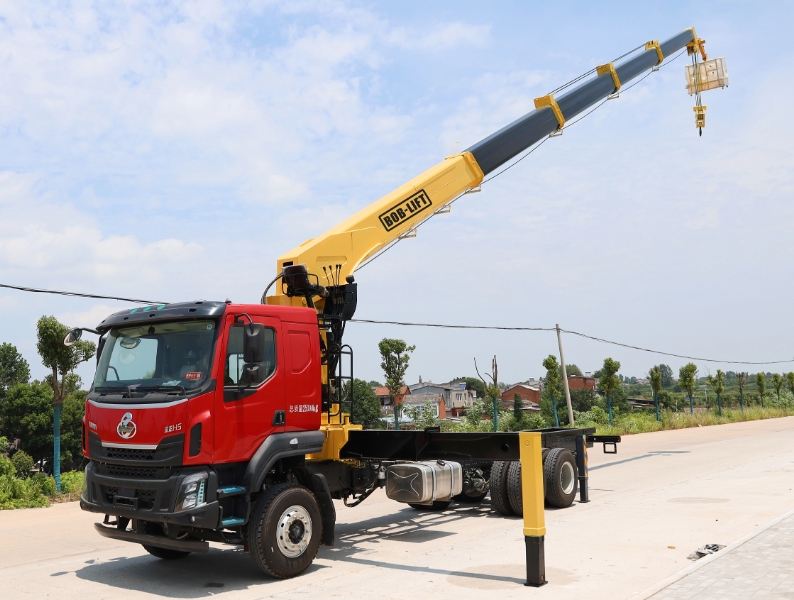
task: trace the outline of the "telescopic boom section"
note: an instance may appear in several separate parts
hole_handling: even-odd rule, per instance
[[[595,77],[575,87],[556,98],[550,95],[535,99],[536,109],[459,154],[451,156],[318,237],[307,241],[278,258],[277,275],[288,265],[305,265],[309,274],[317,275],[320,286],[344,286],[347,276],[352,275],[358,266],[399,238],[408,235],[419,225],[463,193],[478,187],[485,176],[547,136],[562,128],[566,122],[619,90],[622,85],[661,63],[665,58],[684,48],[702,52],[703,41],[698,38],[694,28],[689,28],[661,43],[654,41],[646,43],[644,50],[617,65],[610,63],[598,67]],[[268,304],[307,305],[305,295],[286,296],[287,286],[275,285],[275,295],[267,298]]]

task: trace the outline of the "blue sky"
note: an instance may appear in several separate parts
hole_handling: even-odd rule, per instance
[[[531,110],[533,98],[650,39],[665,39],[694,24],[712,56],[726,56],[732,86],[703,95],[708,112],[703,138],[694,129],[693,99],[684,92],[684,58],[661,70],[487,185],[358,273],[360,318],[517,326],[560,326],[610,339],[683,354],[750,361],[792,358],[792,197],[791,34],[792,10],[787,3],[685,2],[658,4],[627,2],[490,3],[200,2],[0,3],[0,283],[177,301],[201,298],[255,302],[273,275],[278,255],[325,230],[437,162]],[[401,337],[417,346],[408,378],[440,381],[473,372],[473,357],[485,363],[496,353],[506,382],[541,376],[541,358],[557,351],[554,334],[445,332],[354,324],[348,328],[359,377],[380,378],[376,346],[380,337]],[[39,378],[44,372],[35,353],[35,321],[46,313],[75,325],[93,325],[125,304],[0,291],[0,340],[17,344]],[[566,359],[594,371],[607,355],[621,361],[627,375],[640,375],[662,359],[676,369],[683,363],[567,337]],[[726,365],[698,363],[703,373]]]

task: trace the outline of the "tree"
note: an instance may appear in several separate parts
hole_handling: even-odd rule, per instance
[[[603,364],[598,384],[599,389],[606,394],[609,420],[611,426],[613,422],[613,417],[611,395],[615,390],[620,388],[620,380],[616,375],[620,368],[620,362],[616,361],[611,358],[606,358]]]
[[[517,421],[521,421],[523,416],[523,399],[520,395],[516,393],[513,399],[514,404],[513,405],[513,415]]]
[[[578,376],[582,377],[583,373],[577,365],[573,364],[566,364],[566,370],[568,377],[574,376]],[[560,377],[562,377],[562,367],[560,364],[559,371]]]
[[[787,386],[790,392],[794,395],[794,372],[790,372],[786,374],[786,380]]]
[[[756,384],[759,394],[760,403],[762,408],[764,408],[764,396],[766,389],[766,382],[765,375],[762,371],[756,374]]]
[[[382,423],[381,414],[381,405],[379,400],[369,383],[360,379],[354,379],[352,389],[353,394],[351,398],[348,393],[350,384],[346,383],[345,396],[352,400],[352,405],[350,409],[350,419],[352,423],[363,425],[365,429],[379,429]]]
[[[52,370],[52,378],[51,383],[53,394],[53,401],[54,413],[53,417],[54,449],[53,474],[56,484],[56,490],[60,493],[60,470],[61,414],[63,401],[67,395],[67,379],[69,374],[82,362],[89,360],[96,353],[96,345],[91,342],[79,340],[70,346],[66,346],[62,343],[69,328],[51,316],[42,316],[37,323],[37,349],[44,366]]]
[[[596,395],[594,391],[590,389],[570,390],[572,407],[576,412],[586,412],[590,411],[593,405]]]
[[[653,393],[654,402],[657,422],[660,422],[659,399],[658,395],[662,388],[662,374],[659,366],[653,366],[649,372],[648,376]]]
[[[742,411],[744,411],[743,398],[743,391],[748,379],[748,372],[740,372],[736,374],[737,384],[739,391],[739,395],[740,407]]]
[[[550,415],[554,422],[554,427],[559,427],[560,425],[557,407],[557,400],[560,396],[561,368],[554,355],[550,355],[542,361],[542,365],[546,370],[546,375],[544,378],[544,383],[543,394],[547,402],[550,403],[551,415]]]
[[[52,388],[41,382],[35,381],[29,384],[25,383],[16,385],[8,391],[3,407],[2,421],[4,425],[3,434],[12,440],[19,438],[20,442],[20,448],[32,456],[36,462],[52,456],[53,442],[53,430],[52,425],[53,413]]]
[[[475,369],[482,382],[485,387],[485,396],[491,400],[493,411],[493,429],[495,432],[499,430],[498,420],[499,408],[499,400],[501,393],[498,381],[498,365],[496,355],[492,360],[492,370],[491,374],[485,373],[491,380],[491,384],[488,384],[480,374],[476,362],[476,358],[474,359]]]
[[[385,378],[385,385],[388,389],[391,402],[393,406],[395,422],[395,429],[399,430],[399,408],[396,401],[401,389],[405,385],[404,378],[409,362],[411,353],[415,350],[415,346],[409,346],[402,340],[385,338],[380,341],[378,345],[382,360],[381,365]]]
[[[370,380],[372,381],[367,382],[367,386],[368,385],[371,387],[381,387],[384,385],[379,382],[374,380]]]
[[[714,391],[717,397],[718,411],[719,415],[722,416],[721,401],[721,395],[724,390],[724,383],[725,375],[722,371],[718,369],[716,377],[708,376],[707,381],[709,385]]]
[[[6,392],[12,387],[20,383],[28,383],[30,376],[29,366],[27,362],[17,350],[15,346],[9,343],[4,343],[0,345],[0,400],[4,397]]]
[[[673,377],[673,373],[672,368],[668,365],[664,364],[660,364],[658,367],[662,376],[662,388],[671,388],[675,386],[675,381]]]
[[[471,390],[476,392],[477,398],[486,398],[486,385],[480,379],[473,377],[458,377],[452,380],[453,383],[458,382],[466,382],[466,390]]]
[[[54,410],[51,386],[43,382],[35,381],[31,383],[19,384],[10,389],[0,417],[4,424],[3,434],[12,439],[20,438],[20,448],[32,456],[36,462],[51,458],[53,449],[53,422]],[[82,458],[82,422],[85,412],[85,392],[77,391],[67,395],[62,404],[60,462],[70,468],[77,468]]]
[[[776,392],[778,405],[780,405],[780,392],[782,387],[784,383],[784,377],[777,373],[772,375],[772,385]]]
[[[698,371],[697,366],[693,363],[688,363],[679,369],[679,379],[678,384],[682,390],[686,393],[690,403],[690,413],[694,415],[693,394],[694,394],[695,382]]]
[[[428,400],[422,406],[414,405],[405,409],[406,414],[411,420],[417,430],[423,430],[435,426],[436,422],[436,411],[433,402]]]

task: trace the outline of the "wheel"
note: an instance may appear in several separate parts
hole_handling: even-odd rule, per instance
[[[572,504],[578,490],[578,475],[574,456],[569,450],[561,448],[552,448],[548,454],[544,467],[545,496],[548,503],[552,506],[559,508],[566,508]]]
[[[501,514],[506,516],[510,516],[514,514],[510,506],[507,494],[507,471],[512,461],[494,461],[491,471],[489,488],[490,486],[491,503],[494,509]]]
[[[188,556],[191,552],[163,548],[142,544],[143,548],[150,554],[158,558],[168,560],[176,560]],[[144,521],[136,520],[134,523],[134,530],[138,533],[153,535],[163,535],[162,526],[157,523],[153,523]]]
[[[283,483],[275,485],[265,490],[255,502],[247,528],[248,542],[251,554],[258,567],[273,577],[284,579],[296,576],[308,568],[316,556],[322,535],[322,520],[317,502],[311,491],[300,485]]]
[[[506,474],[507,478],[507,493],[509,505],[514,513],[519,516],[523,516],[522,480],[522,470],[520,461],[515,461],[510,464]]]

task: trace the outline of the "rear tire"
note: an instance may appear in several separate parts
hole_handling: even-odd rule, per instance
[[[514,514],[511,508],[507,494],[507,474],[511,461],[494,461],[491,471],[489,487],[490,487],[491,503],[494,509],[499,513],[505,516],[511,516]]]
[[[516,461],[511,463],[507,471],[507,493],[510,506],[513,512],[518,516],[523,516],[522,479],[521,477],[522,473],[521,463]]]
[[[163,548],[142,544],[143,548],[150,554],[158,558],[166,560],[175,560],[184,558],[190,554],[190,552]],[[138,533],[153,535],[163,535],[162,527],[159,524],[136,520],[134,529]]]
[[[544,466],[545,497],[549,505],[559,508],[566,508],[572,504],[578,490],[578,474],[574,456],[569,450],[561,448],[552,448],[548,454]]]
[[[252,557],[259,568],[271,576],[282,579],[293,577],[305,571],[312,563],[317,553],[322,535],[322,520],[318,504],[312,492],[305,487],[294,484],[282,483],[266,489],[255,502],[247,528],[248,543]]]
[[[422,504],[412,503],[408,503],[408,505],[416,510],[423,511],[430,511],[434,512],[441,511],[445,510],[450,505],[451,501],[433,501],[433,503],[428,505]]]

